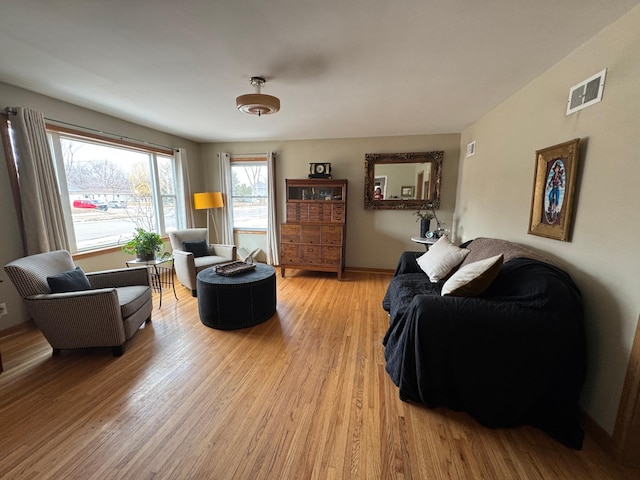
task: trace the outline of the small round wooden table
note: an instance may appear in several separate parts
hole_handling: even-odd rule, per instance
[[[274,268],[265,264],[256,264],[255,270],[238,274],[234,276],[223,276],[216,273],[213,267],[201,271],[197,276],[197,291],[199,315],[202,323],[207,326],[218,329],[236,329],[254,326],[271,318],[276,311],[276,277]]]

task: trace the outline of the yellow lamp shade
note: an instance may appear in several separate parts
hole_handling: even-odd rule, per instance
[[[195,193],[193,197],[194,207],[196,209],[201,209],[220,208],[224,206],[223,198],[221,192],[205,192],[201,193]]]

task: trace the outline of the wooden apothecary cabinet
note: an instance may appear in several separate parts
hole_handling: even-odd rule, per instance
[[[286,268],[335,272],[341,281],[344,268],[346,229],[346,213],[347,179],[286,179],[286,222],[281,225],[281,256],[280,261],[282,278]]]

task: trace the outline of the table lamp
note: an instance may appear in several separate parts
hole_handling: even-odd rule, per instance
[[[198,210],[203,209],[207,209],[207,239],[210,240],[210,223],[211,209],[216,208],[222,208],[224,205],[222,194],[221,192],[204,192],[202,193],[194,193],[193,200],[194,204],[194,208]],[[214,229],[216,237],[215,241],[218,242],[218,236],[215,224],[215,220],[213,220]]]

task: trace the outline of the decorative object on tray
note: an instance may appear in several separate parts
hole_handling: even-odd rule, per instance
[[[255,270],[256,266],[255,264],[241,261],[234,261],[231,262],[220,264],[213,267],[215,272],[219,275],[226,276],[234,276],[246,272],[250,271]]]

